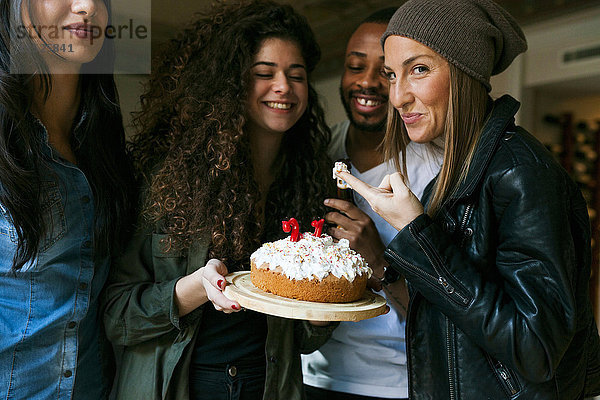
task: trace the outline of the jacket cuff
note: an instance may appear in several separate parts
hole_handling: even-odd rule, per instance
[[[300,321],[296,321],[296,329],[301,331],[297,333],[298,337],[303,338],[300,342],[299,349],[301,354],[309,354],[316,350],[328,341],[335,329],[339,326],[340,322],[338,321],[334,321],[325,326],[318,326],[312,325],[309,321],[304,320]]]
[[[169,309],[168,310],[169,320],[177,329],[181,330],[180,323],[179,310],[176,303],[175,298],[175,287],[177,283],[181,277],[168,282],[167,287],[164,292],[168,297],[164,299],[161,299],[162,304],[168,305]]]
[[[407,228],[412,229],[418,232],[426,228],[433,223],[432,219],[427,213],[423,213],[413,220],[408,226],[403,229],[403,231],[407,229]]]
[[[393,240],[389,243],[384,254],[384,258],[391,264],[397,265],[396,261],[390,255],[389,250],[399,254],[404,254],[407,246],[415,249],[421,251],[420,247],[415,243],[413,235],[410,231],[418,233],[422,231],[431,225],[433,221],[429,215],[425,213],[423,213],[416,218],[397,233]]]
[[[426,233],[435,229],[435,224],[432,218],[428,214],[424,213],[419,216],[401,230],[388,245],[384,253],[384,257],[390,264],[393,267],[401,273],[410,281],[410,277],[415,275],[417,267],[421,270],[428,271],[432,275],[438,275],[432,269],[431,259],[425,251],[422,244],[417,238],[422,233]]]
[[[445,294],[445,299],[450,300],[461,307],[466,307],[470,305],[473,299],[472,295],[463,284],[460,279],[454,276],[457,268],[463,271],[467,268],[460,256],[461,254],[449,235],[440,228],[428,214],[422,214],[405,227],[387,246],[384,255],[390,266],[402,273],[412,286],[431,299],[439,299],[440,292]]]
[[[169,304],[169,317],[171,324],[179,330],[183,330],[192,325],[193,325],[201,318],[203,307],[201,306],[192,311],[184,316],[180,317],[179,312],[175,298],[175,287],[177,283],[182,277],[180,277],[168,283],[172,286],[170,292],[170,298],[165,300],[162,304]]]
[[[304,327],[307,332],[309,337],[329,337],[335,329],[339,325],[340,321],[331,321],[328,325],[324,326],[317,326],[310,323],[310,321],[302,320]]]

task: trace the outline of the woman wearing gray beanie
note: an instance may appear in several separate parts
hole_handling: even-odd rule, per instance
[[[527,46],[522,30],[507,12],[490,0],[410,0],[397,10],[382,38],[385,56],[385,72],[390,82],[390,110],[384,146],[387,158],[394,160],[399,170],[405,171],[398,158],[410,141],[444,147],[444,163],[438,176],[428,187],[421,204],[406,185],[407,181],[400,172],[386,177],[377,189],[346,173],[338,173],[384,218],[400,231],[386,250],[386,281],[405,278],[412,288],[406,328],[410,399],[519,399],[572,400],[600,394],[600,342],[589,299],[590,253],[590,228],[585,201],[575,183],[535,138],[513,122],[520,103],[506,95],[494,101],[488,96],[490,76],[504,70]]]

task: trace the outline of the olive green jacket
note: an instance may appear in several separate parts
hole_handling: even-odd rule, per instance
[[[168,399],[188,399],[189,368],[195,339],[204,305],[180,319],[174,299],[174,290],[177,280],[205,265],[207,254],[207,243],[198,243],[186,254],[163,251],[165,234],[139,230],[124,253],[113,266],[105,294],[104,317],[108,337],[121,353],[118,365],[117,399],[135,400]],[[336,324],[325,327],[316,327],[304,321],[267,316],[266,358],[267,366],[264,400],[298,400],[303,399],[300,353],[308,353],[314,351],[328,339]]]

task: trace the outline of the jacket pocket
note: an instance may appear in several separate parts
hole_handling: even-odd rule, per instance
[[[4,273],[11,270],[12,266],[13,257],[15,253],[18,241],[16,230],[6,209],[1,203],[0,206],[0,273]]]
[[[183,252],[175,250],[169,248],[169,238],[168,234],[152,233],[152,254],[153,258],[166,258],[181,257]]]
[[[0,203],[0,238],[7,240],[14,244],[18,244],[18,237],[14,226],[11,221],[11,219],[5,207]]]
[[[491,356],[486,353],[486,357],[490,366],[494,373],[501,386],[509,399],[511,399],[517,395],[521,390],[521,385],[516,376],[510,369],[501,362],[492,358]]]
[[[169,249],[168,236],[167,234],[152,233],[152,259],[154,267],[155,280],[159,282],[173,279],[184,275],[186,270],[184,264],[186,260],[183,256],[182,252],[177,250]]]
[[[39,250],[41,253],[46,251],[64,237],[66,230],[66,222],[64,208],[58,183],[54,181],[42,181],[41,196],[41,208],[46,231]]]

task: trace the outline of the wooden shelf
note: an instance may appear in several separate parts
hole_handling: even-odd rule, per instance
[[[600,262],[600,120],[595,121],[591,124],[584,122],[577,123],[569,112],[558,116],[546,116],[545,121],[559,127],[561,140],[559,146],[553,145],[548,146],[581,189],[587,202],[591,225],[592,247],[592,258],[590,282],[590,295],[596,318],[600,317],[600,290],[599,286]]]

